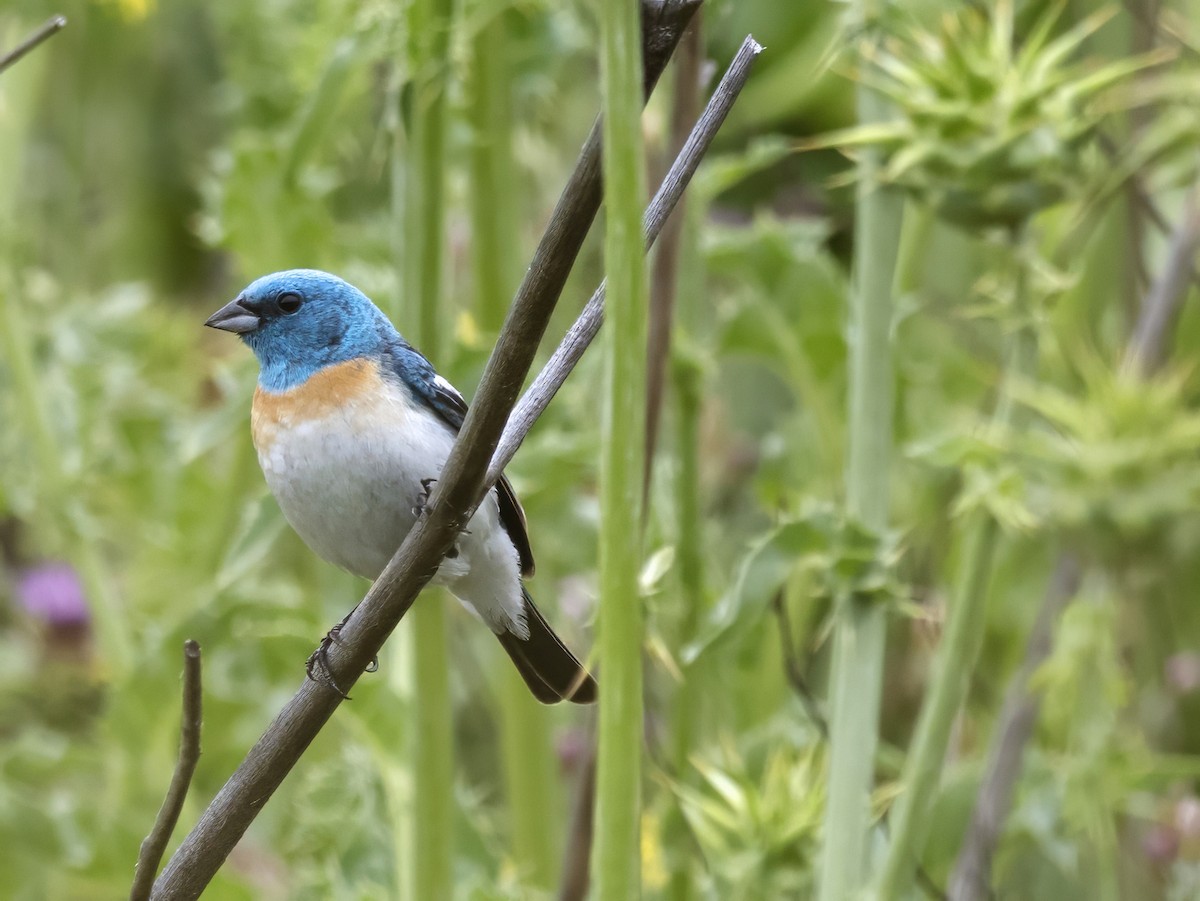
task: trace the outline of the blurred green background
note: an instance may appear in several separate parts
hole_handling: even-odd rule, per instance
[[[204,649],[204,750],[176,843],[303,677],[304,658],[367,587],[317,560],[286,526],[256,467],[247,421],[256,368],[247,349],[200,324],[255,276],[281,268],[318,267],[341,274],[406,323],[398,184],[408,173],[415,57],[402,0],[272,0],[242,4],[176,0],[8,0],[0,10],[0,51],[58,12],[70,26],[0,78],[0,898],[90,899],[123,896],[175,762],[182,640],[195,637]],[[1010,257],[989,229],[939,221],[916,194],[906,213],[897,304],[889,633],[877,778],[879,811],[891,799],[961,562],[963,522],[983,510],[1001,525],[979,665],[953,732],[922,863],[933,884],[948,884],[1004,699],[1060,553],[1081,561],[1080,587],[1032,684],[1046,696],[993,867],[996,898],[1181,899],[1200,897],[1200,431],[1199,316],[1185,305],[1163,373],[1142,382],[1121,377],[1119,364],[1142,301],[1167,264],[1171,230],[1192,211],[1200,119],[1194,2],[1129,0],[1074,54],[1086,68],[1166,46],[1175,54],[1110,103],[1096,138],[1070,150],[1080,186],[1030,222],[1032,306],[1013,313]],[[701,73],[709,87],[749,31],[768,48],[689,195],[667,397],[648,508],[643,598],[649,618],[642,878],[646,898],[808,898],[815,886],[828,750],[818,723],[829,665],[829,627],[856,551],[845,521],[847,298],[855,199],[845,155],[799,143],[855,124],[856,39],[843,4],[710,0],[703,13]],[[583,0],[464,0],[456,9],[446,69],[445,297],[437,367],[470,397],[501,321],[478,281],[479,184],[505,218],[509,253],[489,277],[510,297],[599,105],[597,11]],[[414,769],[412,635],[408,622],[252,827],[206,898],[411,898]],[[555,898],[595,728],[589,710],[539,707],[525,695],[487,632],[450,604],[456,899]],[[599,354],[590,356],[565,387],[511,466],[539,562],[533,593],[573,648],[591,648],[596,579]],[[997,394],[1006,336],[1021,326],[1037,331],[1040,375],[1015,393],[1034,421],[1022,434],[994,436],[983,428]],[[597,234],[573,273],[541,360],[603,275]],[[669,69],[644,119],[650,173],[663,170],[677,81]],[[931,28],[953,4],[924,0],[881,22],[883,29]],[[1053,29],[1064,33],[1101,6],[1068,2]],[[1049,4],[1017,3],[1018,42]]]

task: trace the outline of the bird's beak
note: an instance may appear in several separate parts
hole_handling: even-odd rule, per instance
[[[215,312],[205,323],[206,326],[231,332],[237,334],[245,334],[253,331],[261,325],[261,318],[243,305],[244,299],[240,296]]]

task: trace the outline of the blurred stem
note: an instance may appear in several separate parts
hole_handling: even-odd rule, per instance
[[[507,2],[476,0],[473,6],[475,32],[471,44],[471,60],[466,89],[471,129],[470,164],[471,190],[467,193],[470,206],[472,247],[472,269],[480,326],[489,334],[497,332],[504,320],[515,279],[514,264],[518,258],[518,225],[513,192],[518,176],[513,156],[511,127],[513,120],[512,81],[507,32]]]
[[[846,490],[849,516],[876,534],[888,528],[889,470],[892,447],[893,395],[892,350],[892,289],[902,222],[903,200],[896,192],[876,185],[877,153],[864,150],[860,165],[854,250],[854,275],[850,314],[849,457]],[[873,600],[850,596],[842,606],[835,633],[830,693],[830,770],[824,824],[820,890],[820,901],[844,901],[866,884],[865,848],[870,822],[870,800],[878,726],[886,632],[886,608]],[[861,85],[858,89],[859,122],[865,125],[882,120],[888,111],[883,97]],[[859,0],[856,13],[860,23],[874,20],[880,4]]]
[[[665,225],[652,264],[647,353],[645,447],[643,481],[643,517],[647,512],[653,476],[653,467],[664,398],[679,275],[681,246],[688,205],[685,195]],[[702,16],[701,12],[696,15],[676,54],[668,153],[668,159],[674,158],[681,150],[699,113],[701,65],[703,57]]]
[[[530,696],[528,689],[514,668],[505,659],[500,683],[502,749],[509,815],[511,819],[513,853],[524,887],[551,890],[556,882],[562,829],[552,812],[558,809],[553,776],[555,771],[545,713]]]
[[[1025,748],[1033,734],[1039,716],[1042,697],[1040,692],[1031,689],[1031,680],[1053,651],[1053,632],[1060,616],[1078,591],[1082,575],[1079,560],[1065,552],[1059,559],[1028,640],[1024,660],[1009,686],[996,726],[992,744],[965,838],[955,865],[948,893],[953,901],[986,901],[990,897],[992,862],[1012,806]]]
[[[996,520],[982,511],[968,536],[954,605],[950,610],[927,698],[921,709],[915,735],[905,766],[902,790],[891,817],[892,830],[891,841],[879,884],[879,898],[903,898],[909,889],[928,831],[930,814],[954,719],[966,696],[985,630],[986,604],[1000,531]],[[1032,322],[1028,292],[1031,246],[1026,233],[1014,237],[1011,250],[1015,266],[1014,301],[1017,324],[1010,339],[1009,357],[992,422],[997,430],[1019,429],[1025,418],[1025,408],[1016,403],[1013,388],[1036,374],[1037,340]]]
[[[415,743],[413,824],[414,856],[412,862],[415,887],[413,897],[417,899],[453,897],[454,813],[454,752],[446,630],[446,600],[440,590],[430,593],[413,607],[414,631],[413,653],[416,687],[414,703],[416,717],[413,732]]]
[[[646,193],[640,116],[643,88],[638,0],[606,0],[602,12],[604,198],[606,206],[605,255],[608,283],[607,385],[601,439],[600,603],[598,617],[599,665],[601,684],[595,832],[593,848],[597,901],[632,901],[640,896],[640,790],[643,725],[642,650],[644,625],[637,583],[640,555],[640,521],[646,365],[646,293],[641,212]]]
[[[509,61],[507,4],[490,0],[476,0],[470,8],[474,30],[466,88],[471,129],[469,210],[471,225],[471,261],[477,317],[485,334],[493,334],[501,328],[517,278],[518,225],[513,192],[518,176],[512,149],[512,81]],[[561,831],[550,812],[556,808],[553,752],[546,713],[530,699],[528,689],[507,660],[503,660],[499,695],[503,764],[511,822],[513,855],[524,885],[548,890],[555,885]]]
[[[450,0],[409,0],[407,22],[409,40],[406,94],[411,102],[401,112],[401,121],[407,135],[407,154],[399,170],[403,175],[403,245],[398,252],[403,264],[401,273],[403,329],[426,356],[436,360],[441,340],[442,256],[444,221],[446,95],[449,65],[449,42],[453,4]]]
[[[676,348],[673,358],[672,381],[676,402],[678,475],[675,494],[677,510],[677,554],[682,610],[678,647],[684,647],[694,638],[704,602],[704,575],[702,549],[702,517],[699,476],[699,430],[702,373],[699,364]],[[684,678],[676,693],[672,729],[671,763],[674,778],[683,781],[687,772],[702,696],[695,665],[685,668]],[[694,895],[691,860],[687,845],[687,828],[677,804],[671,811],[678,839],[672,852],[670,876],[666,896],[671,901],[686,901]]]
[[[394,174],[403,173],[403,203],[393,203],[393,212],[402,216],[397,265],[402,292],[403,326],[416,346],[436,362],[441,344],[442,269],[443,259],[446,100],[453,7],[451,0],[409,0],[407,9],[408,63],[407,97],[412,101],[400,114],[408,138],[406,159],[395,161]],[[441,591],[429,593],[412,609],[415,725],[412,733],[414,745],[414,799],[410,834],[413,840],[413,897],[419,899],[449,898],[453,896],[454,755],[445,600]]]

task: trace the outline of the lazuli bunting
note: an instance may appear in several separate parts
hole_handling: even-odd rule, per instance
[[[254,351],[261,368],[251,414],[253,440],[265,479],[290,524],[314,552],[328,561],[362,577],[377,578],[423,510],[430,483],[440,475],[468,409],[464,399],[397,331],[380,309],[360,291],[338,277],[317,270],[290,270],[261,277],[208,319],[205,325],[237,334]],[[486,623],[497,636],[536,698],[545,703],[595,701],[597,683],[544,620],[521,581],[535,570],[524,513],[507,478],[502,478],[483,502],[434,577]]]

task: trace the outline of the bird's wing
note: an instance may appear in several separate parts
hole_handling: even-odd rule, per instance
[[[525,515],[513,488],[507,477],[502,475],[495,487],[499,508],[500,521],[516,548],[518,553],[522,576],[528,577],[534,574],[535,564],[529,540]],[[411,385],[420,385],[414,389],[420,391],[435,413],[456,433],[460,430],[468,410],[468,405],[460,393],[444,378],[434,372],[431,366],[427,378],[405,380]]]

